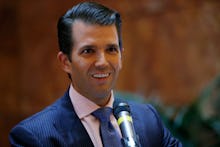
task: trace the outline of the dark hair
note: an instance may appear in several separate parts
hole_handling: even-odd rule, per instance
[[[93,2],[82,2],[84,3],[80,3],[77,5],[68,10],[59,20],[57,25],[58,33],[58,39],[60,51],[68,55],[69,60],[71,61],[71,52],[74,45],[73,39],[74,41],[74,39],[72,35],[72,24],[73,24],[75,20],[81,20],[85,22],[90,24],[109,25],[115,24],[117,31],[119,40],[119,44],[120,50],[122,47],[121,26],[121,20],[120,15],[119,13],[104,6],[100,4]]]

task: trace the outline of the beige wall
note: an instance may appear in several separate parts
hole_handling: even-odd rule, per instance
[[[117,85],[117,89],[122,91],[138,93],[146,97],[158,97],[166,103],[179,106],[186,105],[194,100],[203,87],[218,74],[220,73],[220,11],[220,1],[216,0],[174,0],[170,1],[158,0],[139,0],[138,2],[128,1],[100,1],[104,4],[116,9],[121,13],[123,21],[123,42],[125,50],[123,60],[123,68]],[[56,28],[57,18],[78,1],[66,0],[40,0],[36,1],[30,0],[22,0],[16,1],[0,0],[0,65],[1,69],[0,76],[1,83],[0,116],[0,146],[7,146],[7,137],[9,129],[22,119],[38,111],[61,96],[68,86],[69,81],[65,73],[60,70],[56,57],[58,50],[56,34]]]

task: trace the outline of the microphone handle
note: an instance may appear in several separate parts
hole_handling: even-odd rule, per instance
[[[139,141],[138,137],[135,132],[132,122],[132,119],[128,111],[121,111],[118,115],[118,123],[121,130],[122,135],[123,145],[126,147],[141,147]]]

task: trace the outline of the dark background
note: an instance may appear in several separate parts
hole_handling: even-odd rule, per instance
[[[146,99],[154,98],[158,99],[167,105],[172,105],[178,107],[183,107],[188,105],[193,102],[204,87],[220,73],[220,0],[161,0],[115,1],[98,0],[96,1],[115,9],[121,13],[123,21],[123,42],[125,50],[123,60],[123,66],[116,89],[123,92],[135,93],[142,96]],[[54,101],[63,94],[69,85],[69,81],[66,74],[60,68],[56,56],[58,49],[56,33],[56,24],[59,17],[68,9],[81,1],[75,0],[0,0],[0,72],[0,90],[1,94],[0,103],[0,146],[8,146],[8,135],[10,128],[23,119],[40,110]]]

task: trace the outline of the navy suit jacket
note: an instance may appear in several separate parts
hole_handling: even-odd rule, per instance
[[[68,92],[66,92],[64,96],[57,100],[57,101],[40,112],[32,116],[21,122],[12,129],[9,135],[9,139],[12,146],[38,147],[53,147],[57,146],[66,147],[72,146],[73,147],[90,147],[94,146],[87,132],[74,110]],[[134,127],[136,132],[139,137],[140,144],[144,147],[158,147],[167,146],[171,147],[176,146],[182,146],[180,142],[171,135],[169,131],[165,128],[160,119],[156,111],[151,105],[147,104],[139,104],[131,102],[127,102],[130,106],[131,112],[133,119]]]

